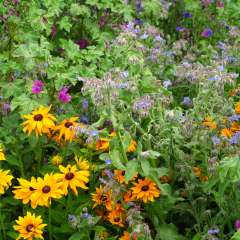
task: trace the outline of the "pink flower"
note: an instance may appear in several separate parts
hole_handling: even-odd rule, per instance
[[[33,83],[32,88],[32,92],[33,94],[37,94],[41,93],[41,92],[43,89],[44,84],[43,83],[41,80],[35,80]]]
[[[237,219],[235,222],[235,228],[236,230],[240,230],[240,219]]]
[[[51,37],[54,38],[55,38],[55,37],[57,33],[57,29],[56,25],[52,25],[51,30]]]
[[[59,91],[58,96],[59,101],[61,101],[63,103],[67,103],[71,101],[71,97],[68,93],[68,88],[66,87],[64,87]]]
[[[224,8],[224,2],[220,0],[219,0],[217,1],[216,2],[216,6],[219,8]]]

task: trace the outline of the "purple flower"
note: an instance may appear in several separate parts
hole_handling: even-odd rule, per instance
[[[192,105],[192,101],[191,98],[187,97],[184,97],[182,104],[188,107],[190,107]]]
[[[236,121],[240,120],[240,115],[237,115],[235,114],[233,115],[228,118],[230,122],[231,121]]]
[[[51,30],[51,37],[54,38],[55,38],[55,37],[57,33],[57,29],[56,25],[52,25]]]
[[[89,121],[88,117],[83,115],[82,117],[81,115],[80,121],[81,123],[88,124],[89,122]]]
[[[43,89],[44,84],[43,83],[41,80],[35,80],[33,83],[32,88],[32,92],[33,94],[37,94],[41,93],[41,92]]]
[[[240,219],[237,219],[235,222],[235,229],[238,230],[240,229]]]
[[[172,82],[170,80],[166,80],[163,82],[163,86],[166,88],[171,87],[172,86]]]
[[[239,143],[238,142],[240,137],[240,132],[236,132],[230,139],[230,141],[229,139],[230,144],[234,145]]]
[[[214,145],[219,145],[221,142],[220,138],[219,138],[216,136],[212,136],[211,139]]]
[[[177,26],[176,29],[176,31],[181,32],[183,32],[185,29],[185,27],[179,26]]]
[[[11,107],[10,103],[3,103],[2,107],[2,111],[4,115],[6,115],[11,111]]]
[[[143,20],[139,19],[135,19],[134,23],[137,25],[143,25]]]
[[[105,161],[106,165],[111,165],[112,164],[112,160],[110,159],[106,159]]]
[[[208,234],[213,235],[215,235],[219,233],[221,231],[218,229],[209,229],[208,232]]]
[[[63,103],[67,103],[71,101],[71,97],[68,93],[68,88],[66,87],[64,87],[59,91],[58,96],[59,101],[61,101]]]
[[[183,15],[184,18],[191,18],[192,17],[191,13],[187,12],[184,12]]]
[[[202,37],[207,38],[211,37],[213,35],[213,31],[209,28],[205,28],[202,32],[201,35]]]
[[[129,74],[129,72],[127,71],[122,71],[121,74],[122,77],[127,78],[128,78]]]
[[[81,49],[85,49],[88,45],[88,41],[86,39],[82,38],[78,40],[77,39],[76,43],[79,47]]]
[[[89,100],[84,99],[82,103],[82,107],[84,110],[88,109],[89,104],[88,101]]]

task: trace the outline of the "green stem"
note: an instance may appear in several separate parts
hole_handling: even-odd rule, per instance
[[[51,205],[49,207],[49,217],[48,221],[49,219],[48,225],[49,239],[49,240],[53,240],[52,231],[52,218]]]

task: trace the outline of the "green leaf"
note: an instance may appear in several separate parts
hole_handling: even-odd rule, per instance
[[[65,16],[64,16],[59,23],[59,28],[62,30],[66,30],[67,32],[71,32],[70,31],[72,24],[70,22],[69,17]]]
[[[77,232],[73,234],[68,240],[78,240],[82,239],[82,233]]]
[[[123,165],[121,160],[122,158],[120,152],[118,150],[114,149],[114,150],[110,152],[110,157],[112,161],[113,166],[117,168],[117,169],[126,170],[125,166]]]
[[[128,162],[127,163],[125,177],[125,181],[127,182],[133,178],[134,176],[138,171],[139,162],[135,160],[132,160]]]
[[[159,234],[160,239],[163,240],[180,240],[184,239],[183,236],[179,235],[176,228],[173,224],[166,224],[159,226],[157,230]]]
[[[141,159],[140,164],[141,162],[141,166],[144,176],[146,176],[146,177],[150,175],[151,166],[148,160],[146,159]]]

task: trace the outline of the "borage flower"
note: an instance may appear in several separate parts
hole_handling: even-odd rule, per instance
[[[41,216],[37,216],[36,218],[35,214],[31,214],[30,212],[27,212],[27,215],[23,217],[20,216],[16,221],[17,225],[14,225],[13,228],[20,233],[17,239],[17,240],[23,238],[23,239],[32,240],[36,238],[37,239],[44,239],[42,235],[43,235],[43,228],[48,225],[41,223],[43,222]]]
[[[51,114],[49,112],[51,108],[51,105],[50,107],[46,107],[40,106],[38,109],[34,110],[33,110],[31,114],[23,115],[23,118],[27,120],[26,121],[22,123],[24,132],[28,132],[28,134],[30,134],[34,131],[36,135],[36,136],[41,135],[43,134],[41,133],[49,133],[50,129],[54,127],[55,125],[56,118]]]

